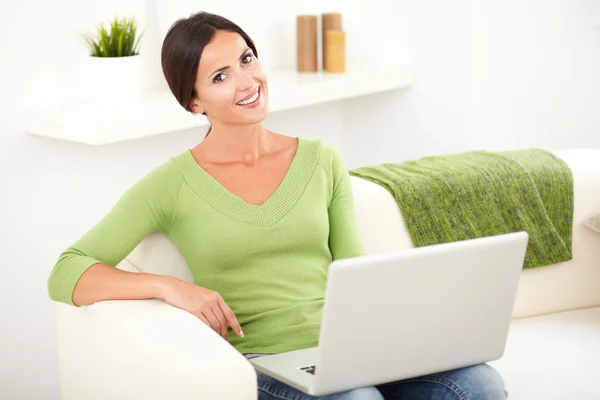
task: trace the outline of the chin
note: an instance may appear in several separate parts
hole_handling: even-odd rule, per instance
[[[236,113],[236,116],[234,117],[236,125],[250,125],[257,124],[262,122],[266,119],[268,115],[268,111],[266,107],[262,105],[262,107],[249,111],[245,110],[241,113]]]

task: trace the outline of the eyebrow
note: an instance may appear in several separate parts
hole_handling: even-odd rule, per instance
[[[217,73],[227,70],[231,66],[223,66],[213,71],[209,76],[209,78],[213,76]],[[241,54],[239,58],[240,61],[246,54],[247,54],[248,50],[252,50],[248,46]]]

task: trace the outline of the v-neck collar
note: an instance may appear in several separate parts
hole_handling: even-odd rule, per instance
[[[320,142],[297,137],[298,146],[293,159],[281,183],[273,193],[264,203],[257,205],[248,203],[229,191],[197,163],[189,148],[174,159],[179,166],[189,186],[205,201],[214,209],[237,220],[256,225],[271,226],[278,222],[284,215],[290,211],[301,197],[314,172],[318,162],[320,150]]]

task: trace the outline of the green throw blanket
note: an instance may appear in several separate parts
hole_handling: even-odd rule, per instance
[[[394,197],[400,209],[409,233],[416,247],[526,230],[530,236],[524,268],[532,268],[570,260],[572,256],[573,180],[570,168],[563,160],[549,152],[537,149],[520,151],[498,152],[476,151],[449,155],[426,157],[416,160],[355,169],[350,174],[379,184],[387,189]]]

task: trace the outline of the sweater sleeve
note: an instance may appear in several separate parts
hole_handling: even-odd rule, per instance
[[[153,170],[125,191],[104,217],[69,247],[61,253],[50,274],[47,285],[50,298],[73,306],[72,295],[77,282],[84,272],[93,265],[99,263],[116,266],[147,236],[153,232],[167,233],[173,220],[177,202],[183,179],[176,165],[170,161]]]
[[[333,192],[331,201],[328,209],[329,215],[330,232],[329,237],[329,245],[333,260],[353,257],[363,255],[364,251],[362,242],[355,214],[353,191],[349,174],[343,159],[335,149],[328,147],[332,159],[331,166],[331,175],[333,182]]]

